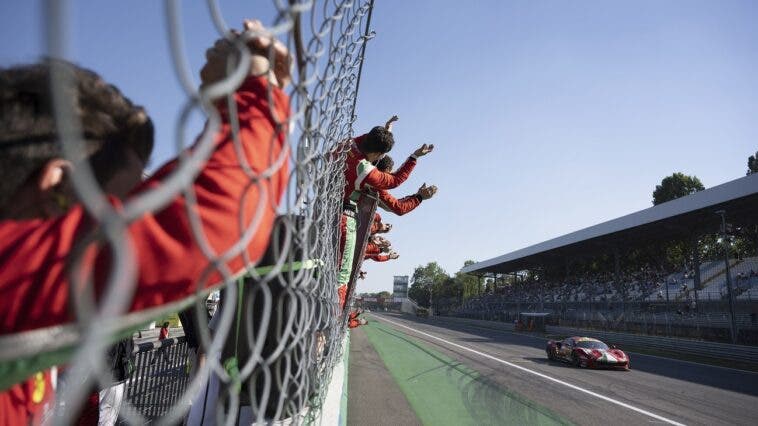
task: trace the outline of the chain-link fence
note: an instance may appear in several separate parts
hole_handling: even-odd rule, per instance
[[[100,287],[80,294],[70,290],[74,321],[0,337],[0,369],[4,388],[42,369],[66,364],[66,380],[58,386],[55,422],[70,425],[92,389],[106,389],[116,381],[105,360],[108,348],[146,323],[183,310],[194,335],[164,349],[172,368],[165,374],[139,351],[120,416],[127,423],[142,424],[158,416],[166,425],[183,421],[200,395],[213,423],[232,424],[244,417],[253,422],[311,423],[318,419],[333,367],[342,355],[345,327],[336,289],[340,215],[343,197],[344,141],[352,137],[357,95],[366,44],[371,37],[370,20],[374,0],[272,1],[278,15],[265,30],[232,33],[215,0],[208,0],[209,17],[221,35],[238,50],[236,63],[229,62],[227,77],[200,90],[194,86],[184,53],[179,1],[165,0],[166,29],[175,73],[187,97],[176,123],[177,162],[161,170],[120,208],[114,207],[100,187],[84,157],[82,128],[68,95],[72,79],[64,67],[52,66],[51,84],[56,124],[65,156],[76,165],[71,176],[73,187],[96,226],[68,256],[70,289]],[[241,110],[246,99],[234,91],[245,83],[253,59],[248,45],[275,37],[286,45],[293,58],[292,84],[283,95],[269,81],[251,107],[252,117]],[[160,236],[146,243],[132,232],[146,221],[160,223],[166,212],[177,214],[176,226],[184,226],[191,248],[185,257],[165,259],[166,288],[159,281],[146,284],[144,261],[148,258],[158,266],[161,253],[152,253]],[[66,20],[67,2],[48,0],[44,14],[49,56],[66,58],[66,36],[72,23]],[[107,271],[92,279],[87,250],[95,244],[108,249]],[[207,117],[206,127],[189,150],[185,132],[192,114],[201,110]],[[169,276],[177,268],[198,271],[181,290]],[[209,324],[205,299],[220,289],[221,305]],[[275,44],[269,43],[265,53],[272,64],[268,71],[278,73]],[[231,166],[217,156],[224,149],[235,154]],[[155,296],[141,305],[133,300],[148,294]],[[232,223],[233,232],[213,228]],[[235,192],[225,186],[224,179],[233,180]],[[250,137],[262,139],[251,147]],[[219,203],[227,208],[221,217]]]

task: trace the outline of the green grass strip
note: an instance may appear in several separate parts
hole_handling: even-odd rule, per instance
[[[368,338],[404,394],[421,422],[426,425],[487,425],[496,424],[519,425],[561,425],[570,423],[549,410],[523,398],[519,395],[503,388],[465,365],[434,350],[425,344],[377,321],[372,321],[363,327]]]

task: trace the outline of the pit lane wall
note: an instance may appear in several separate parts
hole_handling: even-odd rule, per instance
[[[342,357],[334,366],[330,383],[327,388],[326,395],[320,414],[318,424],[326,426],[345,426],[347,418],[348,377],[349,353],[349,333],[347,333],[342,345]]]

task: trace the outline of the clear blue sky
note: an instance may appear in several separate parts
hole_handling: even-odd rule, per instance
[[[758,2],[750,1],[528,1],[423,1],[377,0],[372,25],[378,36],[369,43],[358,105],[358,133],[397,113],[395,158],[398,163],[418,145],[427,141],[437,145],[434,153],[422,159],[407,184],[393,192],[398,196],[413,193],[424,181],[440,187],[436,197],[402,219],[384,215],[395,226],[389,237],[401,256],[397,261],[363,266],[370,273],[358,291],[391,290],[393,275],[411,274],[414,267],[436,259],[450,274],[458,270],[466,259],[482,260],[651,206],[651,192],[662,177],[678,171],[699,176],[707,188],[745,175],[747,157],[758,149]],[[154,166],[171,156],[175,117],[184,99],[170,65],[162,2],[152,0],[126,1],[76,1],[70,17],[73,21],[71,58],[97,71],[147,108],[156,123],[158,144]],[[36,60],[43,51],[40,1],[0,3],[0,65]],[[203,2],[182,2],[186,52],[196,73],[215,34]],[[228,22],[239,23],[243,17],[273,18],[270,2],[220,2]]]

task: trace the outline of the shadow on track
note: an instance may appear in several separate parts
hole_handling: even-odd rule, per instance
[[[758,396],[758,373],[699,364],[668,358],[635,353],[629,353],[632,361],[632,371],[637,371],[689,382],[754,396]],[[409,315],[383,314],[389,317],[426,325],[443,328],[472,335],[468,337],[448,339],[458,342],[497,344],[521,346],[538,349],[545,357],[535,356],[521,359],[543,365],[571,368],[575,367],[559,362],[550,362],[544,354],[546,338],[540,335],[528,335],[470,324],[457,322],[456,319],[444,317],[418,318]],[[496,327],[503,323],[492,322],[492,327]],[[591,336],[590,330],[587,336]]]
[[[426,374],[443,369],[447,371],[449,376],[457,376],[457,387],[460,391],[463,403],[474,424],[531,424],[570,424],[549,410],[530,401],[518,394],[504,388],[458,361],[449,359],[423,345],[399,331],[379,328],[377,330],[393,338],[402,340],[435,360],[441,365],[423,371],[405,379],[409,381],[421,378]]]

